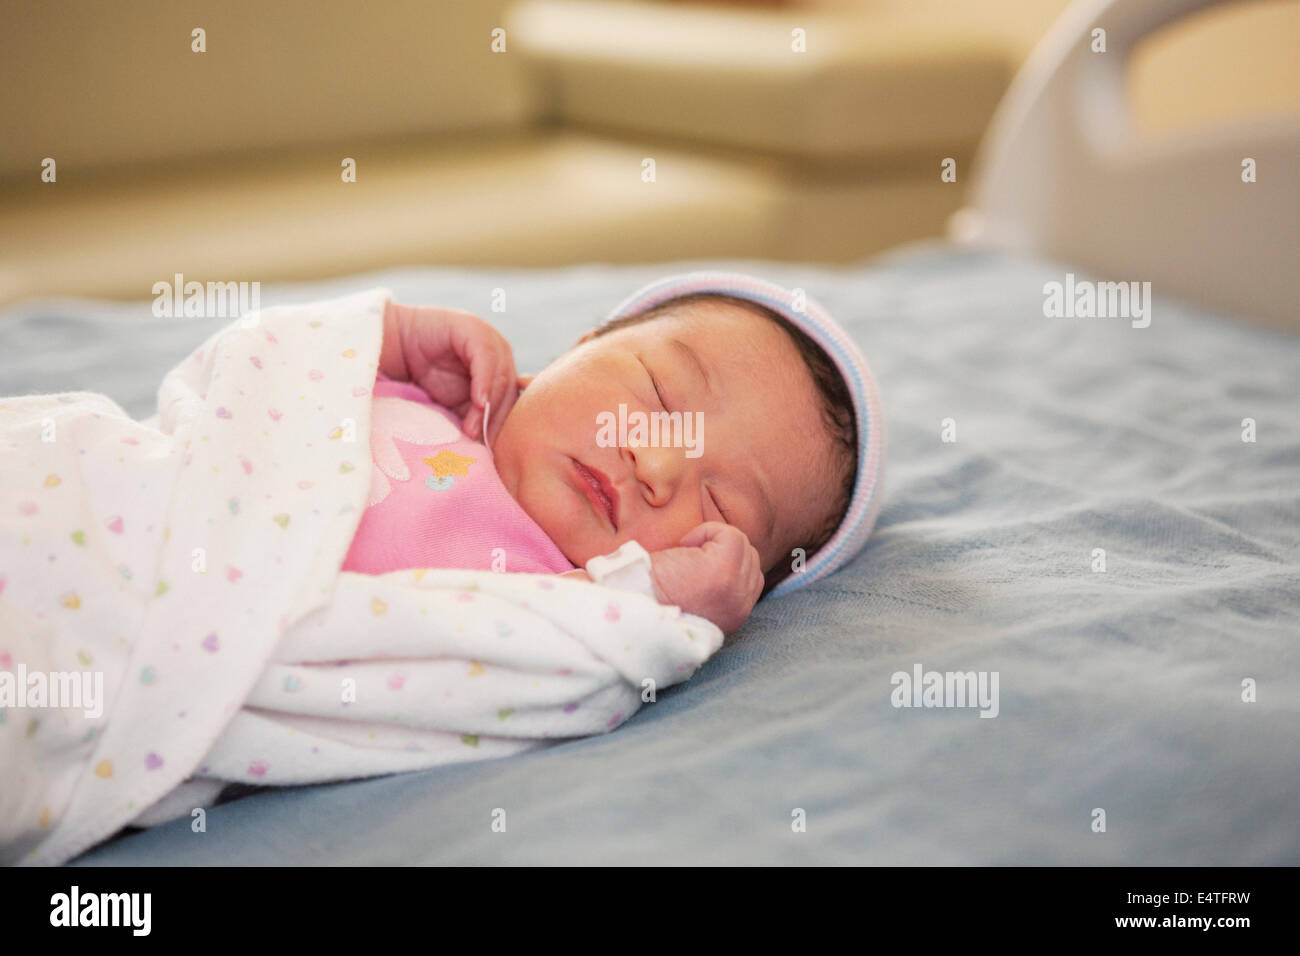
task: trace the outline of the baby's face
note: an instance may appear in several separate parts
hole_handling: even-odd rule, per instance
[[[590,334],[534,378],[512,408],[493,447],[495,464],[507,490],[576,566],[633,538],[650,552],[675,547],[689,530],[704,521],[725,521],[746,533],[768,569],[789,558],[784,549],[808,542],[836,499],[832,441],[822,423],[817,389],[793,343],[775,323],[726,302],[689,305],[662,317],[595,337]],[[660,447],[611,446],[600,440],[602,423],[619,417],[619,404],[625,405],[630,431],[638,413],[680,412],[703,424],[695,448],[668,446],[666,429]],[[591,488],[588,473],[612,487],[612,516]]]

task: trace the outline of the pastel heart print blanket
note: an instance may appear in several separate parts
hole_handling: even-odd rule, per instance
[[[372,576],[339,571],[370,493],[369,425],[387,291],[379,289],[330,301],[262,310],[220,330],[164,378],[155,417],[137,423],[105,396],[85,393],[0,398],[0,761],[0,863],[63,863],[131,822],[147,826],[206,805],[226,782],[290,785],[383,774],[508,755],[571,737],[608,732],[632,715],[649,693],[689,678],[723,643],[715,625],[637,594],[549,575],[426,569]]]

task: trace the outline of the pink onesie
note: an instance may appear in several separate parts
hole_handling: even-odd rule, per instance
[[[453,412],[435,404],[420,386],[388,379],[381,373],[376,380],[372,410],[371,454],[373,463],[371,487],[366,509],[341,570],[377,574],[405,568],[452,568],[559,574],[575,567],[503,487],[486,444],[465,437]]]

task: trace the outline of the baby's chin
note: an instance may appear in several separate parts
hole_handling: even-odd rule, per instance
[[[594,557],[612,552],[617,549],[618,545],[607,543],[598,545],[586,540],[575,541],[566,536],[563,530],[553,533],[539,522],[541,526],[556,546],[572,564],[579,568],[584,567],[587,561]]]
[[[609,531],[594,527],[593,518],[581,510],[589,507],[584,499],[579,500],[575,492],[565,486],[549,490],[545,488],[531,489],[524,485],[522,497],[513,495],[522,508],[572,564],[580,568],[593,557],[609,553],[618,547]]]
[[[503,487],[573,565],[582,568],[589,559],[615,551],[620,544],[610,529],[600,524],[586,498],[573,487],[564,469],[568,467],[569,455],[559,452],[538,452],[535,448],[526,459],[530,465],[520,462],[509,445],[496,452],[496,463]]]
[[[543,529],[569,561],[578,567],[583,567],[590,558],[609,553],[617,549],[618,545],[614,540],[614,536],[606,532],[601,534],[600,529],[587,530],[582,528],[584,522],[582,516],[578,516],[576,521],[572,516],[551,516],[549,523],[538,522]]]

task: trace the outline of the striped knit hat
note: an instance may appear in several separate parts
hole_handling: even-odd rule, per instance
[[[705,293],[724,294],[755,302],[781,315],[815,341],[832,360],[845,381],[854,406],[858,436],[856,479],[850,503],[842,522],[827,543],[809,558],[802,573],[791,574],[770,592],[772,596],[784,594],[825,577],[852,559],[863,548],[878,515],[885,454],[885,426],[878,386],[862,354],[847,333],[813,299],[803,296],[803,311],[796,311],[793,292],[753,276],[736,273],[703,271],[676,275],[655,281],[629,296],[608,315],[607,321],[639,313],[680,296]]]

